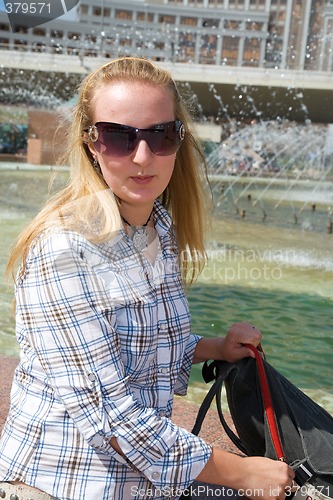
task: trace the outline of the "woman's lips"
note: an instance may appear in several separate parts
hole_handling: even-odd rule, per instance
[[[132,179],[135,183],[140,184],[148,184],[153,178],[153,176],[133,176]]]

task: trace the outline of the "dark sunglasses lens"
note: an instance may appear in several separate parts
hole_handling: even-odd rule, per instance
[[[182,125],[179,120],[174,121],[158,125],[154,128],[150,129],[137,129],[121,125],[104,122],[100,122],[96,124],[98,132],[98,139],[95,143],[96,150],[102,154],[118,156],[127,156],[136,148],[138,143],[142,140],[146,141],[149,147],[154,154],[162,156],[171,155],[177,151],[181,143],[182,138],[180,131]]]
[[[133,146],[131,149],[131,142],[133,144],[133,140],[136,136],[135,131],[133,134],[132,129],[119,127],[104,122],[102,123],[97,123],[96,126],[98,130],[98,139],[96,142],[96,150],[98,147],[98,152],[108,155],[121,156],[126,156],[130,154],[131,150],[135,149]]]
[[[173,154],[177,151],[180,145],[181,141],[179,130],[182,122],[177,121],[174,121],[156,126],[156,128],[142,132],[142,139],[146,140],[147,143],[154,154],[162,156],[165,156]],[[146,137],[143,135],[146,134]]]

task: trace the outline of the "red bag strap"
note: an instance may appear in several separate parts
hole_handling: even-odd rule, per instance
[[[271,396],[268,382],[263,361],[258,349],[251,344],[244,344],[254,353],[257,365],[264,407],[273,443],[278,460],[286,461],[277,425],[276,418]],[[261,347],[259,343],[259,348],[261,351]]]

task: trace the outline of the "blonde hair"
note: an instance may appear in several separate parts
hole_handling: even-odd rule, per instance
[[[106,241],[112,232],[120,229],[121,221],[117,201],[110,191],[100,172],[94,165],[93,159],[85,139],[85,132],[92,123],[93,111],[93,98],[101,87],[117,81],[142,82],[156,86],[162,86],[169,89],[174,98],[174,109],[175,117],[183,122],[186,132],[185,137],[176,156],[174,169],[169,185],[161,197],[162,204],[170,211],[175,225],[180,254],[181,267],[184,280],[192,282],[206,262],[205,239],[207,200],[206,166],[200,143],[193,134],[193,125],[185,102],[181,97],[169,72],[142,58],[125,57],[109,62],[88,76],[81,84],[68,135],[67,153],[62,162],[70,167],[70,178],[67,186],[47,202],[40,212],[21,234],[14,247],[9,260],[7,271],[13,271],[16,262],[22,258],[21,274],[24,273],[27,254],[35,238],[47,228],[65,224],[65,227],[87,228],[91,226],[91,221],[98,221],[98,237],[96,232],[90,237],[100,241]]]

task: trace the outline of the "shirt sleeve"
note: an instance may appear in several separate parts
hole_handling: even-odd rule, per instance
[[[195,349],[198,343],[201,340],[202,336],[192,334],[189,338],[184,355],[181,370],[175,385],[175,394],[180,396],[184,396],[187,394],[187,390],[188,386],[190,373],[192,365]]]
[[[109,292],[85,258],[82,246],[88,243],[77,235],[74,239],[70,234],[61,233],[47,236],[37,244],[29,259],[25,276],[17,286],[18,314],[26,327],[26,341],[35,352],[57,397],[62,403],[81,434],[96,451],[111,456],[147,477],[157,488],[187,488],[202,470],[211,453],[211,448],[198,437],[175,425],[167,418],[158,415],[154,408],[142,407],[131,391],[130,381],[122,363],[120,347],[116,332],[116,315],[110,304]],[[180,384],[183,387],[197,340],[193,335],[187,346]],[[126,458],[121,456],[111,447],[110,439],[115,436]]]

